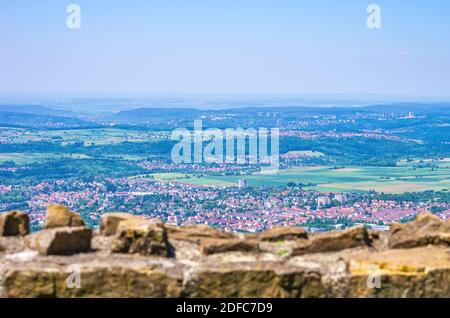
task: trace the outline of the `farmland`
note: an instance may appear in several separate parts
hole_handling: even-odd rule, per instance
[[[0,164],[7,162],[13,162],[18,165],[22,165],[34,163],[38,163],[46,160],[57,159],[85,159],[90,158],[83,154],[72,154],[54,153],[48,152],[50,153],[10,153],[0,154]]]
[[[97,145],[102,145],[117,144],[123,142],[145,142],[166,139],[168,135],[168,132],[139,131],[128,129],[107,128],[87,129],[67,129],[37,130],[10,128],[1,128],[0,141],[4,143],[12,143],[45,142],[58,142],[64,145],[79,142],[86,146]]]
[[[450,167],[437,169],[427,168],[412,168],[407,166],[391,167],[354,167],[338,168],[323,166],[306,167],[287,169],[271,174],[256,173],[251,175],[241,176],[211,176],[199,177],[194,175],[178,174],[167,174],[163,173],[154,175],[156,180],[181,182],[192,184],[214,186],[232,186],[237,185],[238,180],[244,178],[248,180],[250,186],[284,186],[293,182],[303,184],[304,188],[328,192],[367,192],[373,190],[388,193],[400,193],[410,191],[439,190],[450,188]]]
[[[89,226],[96,227],[102,213],[112,211],[135,213],[179,225],[204,224],[238,232],[266,230],[272,226],[306,226],[329,231],[336,225],[348,227],[357,222],[386,225],[394,221],[408,220],[421,211],[430,211],[445,219],[450,218],[450,144],[448,127],[441,125],[449,120],[441,114],[418,114],[410,116],[410,108],[386,115],[385,111],[337,109],[333,110],[271,109],[259,109],[216,111],[139,109],[129,114],[92,115],[78,114],[84,120],[20,113],[13,115],[7,112],[0,119],[0,211],[23,210],[32,215],[31,224],[33,229],[41,229],[45,217],[44,204],[61,203],[80,213]],[[182,162],[175,162],[172,155],[179,141],[171,139],[171,130],[184,127],[191,132],[193,119],[202,118],[204,130],[238,128],[280,127],[279,150],[279,170],[270,172],[264,163],[213,162],[195,161],[195,147],[191,147],[190,158]],[[210,145],[206,138],[202,143],[203,151]],[[243,182],[238,190],[239,179],[247,179],[248,185]],[[244,149],[250,153],[250,140]],[[232,153],[237,154],[237,146]]]

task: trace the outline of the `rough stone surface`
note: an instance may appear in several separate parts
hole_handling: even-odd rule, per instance
[[[278,262],[247,262],[243,263],[231,263],[207,264],[198,266],[187,273],[185,288],[185,293],[191,297],[292,297],[319,297],[324,294],[325,290],[321,280],[321,276],[318,271],[301,267],[297,268]]]
[[[155,255],[168,257],[171,256],[171,248],[167,238],[167,232],[162,222],[157,222],[151,223],[141,220],[137,221],[133,219],[121,222],[118,227],[116,236],[113,242],[111,251],[114,253],[124,253],[146,255]]]
[[[27,214],[19,211],[14,211],[0,214],[0,236],[26,236],[29,232],[29,218]]]
[[[432,214],[427,213],[418,216],[416,221],[411,222],[407,224],[401,224],[397,223],[392,225],[390,231],[389,242],[390,248],[409,248],[421,246],[442,244],[448,246],[450,245],[450,221],[445,222]]]
[[[257,242],[249,240],[237,239],[217,239],[208,238],[200,240],[200,250],[202,254],[206,255],[222,253],[231,252],[251,252],[256,253],[260,251],[259,247]]]
[[[54,204],[48,206],[46,215],[46,219],[45,228],[48,229],[60,227],[77,227],[84,226],[84,222],[81,217],[77,214],[71,211],[66,207],[62,205]]]
[[[337,251],[359,247],[367,247],[371,245],[371,238],[370,238],[366,228],[362,227],[357,227],[346,230],[337,232],[322,233],[311,236],[309,240],[300,240],[297,246],[293,248],[292,254],[293,256],[311,253],[320,253]]]
[[[430,246],[408,249],[400,249],[388,250],[381,252],[370,253],[363,251],[344,257],[348,263],[349,279],[348,284],[350,288],[348,294],[351,297],[406,297],[421,298],[450,297],[450,263],[449,250],[444,248]],[[368,288],[367,283],[368,277],[372,277],[379,274],[380,282],[380,288]]]
[[[60,227],[62,228],[48,229],[28,235],[25,239],[25,245],[29,248],[38,252],[43,255],[69,255],[83,252],[87,252],[91,249],[92,230],[84,227]]]
[[[0,237],[0,297],[246,297],[388,297],[450,297],[450,248],[441,238],[447,234],[446,222],[440,221],[429,215],[420,215],[416,222],[400,227],[403,232],[383,233],[357,228],[329,233],[311,234],[306,237],[293,235],[283,239],[263,239],[257,236],[225,233],[205,226],[174,227],[142,220],[127,220],[119,222],[114,236],[106,236],[97,231],[92,232],[82,227],[68,227],[45,230],[22,237],[18,236]],[[74,283],[74,273],[79,273],[79,288],[72,288]],[[78,248],[80,234],[85,248]],[[168,258],[171,247],[175,252]],[[68,255],[49,255],[45,254],[72,254]],[[280,233],[281,229],[272,232]]]
[[[102,235],[108,236],[115,235],[117,232],[118,227],[120,222],[130,220],[144,220],[139,217],[131,214],[125,213],[106,213],[102,215],[101,222],[100,231]]]
[[[56,297],[63,298],[86,297],[140,297],[144,298],[157,297],[180,297],[182,293],[182,265],[167,259],[133,257],[132,260],[127,256],[93,253],[92,255],[82,254],[69,257],[53,257],[50,261],[41,256],[29,262],[6,261],[0,271],[0,277],[3,277],[3,293],[2,297]],[[67,283],[76,283],[71,277],[76,269],[80,270],[80,283],[77,289]]]
[[[185,227],[166,226],[169,238],[177,240],[188,241],[194,243],[199,243],[202,239],[206,238],[219,239],[232,239],[238,236],[232,233],[227,233],[214,228],[210,227],[206,225],[190,225]]]
[[[0,235],[0,244],[1,248],[0,249],[0,253],[3,252],[8,254],[12,253],[16,253],[22,251],[23,251],[24,247],[23,240],[21,237],[15,236],[1,237]]]
[[[257,239],[262,241],[275,242],[286,241],[290,241],[300,239],[307,239],[308,235],[304,229],[299,227],[276,227],[278,228],[273,228],[261,233],[257,234],[251,234],[247,235],[248,238],[253,239]]]

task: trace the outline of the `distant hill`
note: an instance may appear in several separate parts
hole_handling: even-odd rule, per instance
[[[22,113],[40,115],[58,116],[65,117],[74,117],[76,113],[74,113],[69,110],[61,110],[39,105],[9,105],[5,104],[5,105],[0,104],[0,113]]]
[[[396,104],[376,105],[356,107],[323,107],[301,106],[265,107],[252,107],[232,108],[220,110],[215,110],[187,108],[140,108],[132,110],[118,112],[109,118],[113,120],[126,121],[151,121],[156,119],[156,117],[163,118],[172,118],[181,119],[182,116],[193,117],[200,115],[225,114],[247,115],[272,112],[278,114],[290,114],[294,113],[317,114],[342,114],[358,112],[394,112],[401,113],[414,112],[428,114],[450,113],[450,104],[421,104],[409,103],[407,104]]]
[[[424,104],[407,103],[403,104],[381,105],[375,105],[364,107],[365,110],[375,111],[390,112],[413,112],[419,114],[450,114],[450,104],[445,103],[429,104]]]
[[[119,112],[109,117],[110,120],[121,122],[131,122],[135,123],[152,122],[158,123],[165,120],[185,118],[189,118],[197,116],[205,111],[195,109],[181,108],[139,108],[132,110]]]
[[[230,109],[216,110],[185,108],[139,108],[123,111],[112,114],[102,114],[86,116],[86,114],[36,105],[0,105],[0,124],[7,125],[31,127],[62,127],[118,124],[122,125],[151,126],[157,129],[164,129],[179,126],[187,127],[193,123],[195,119],[204,118],[204,124],[214,127],[221,127],[225,125],[237,126],[256,125],[271,125],[275,117],[285,120],[300,120],[306,116],[325,115],[350,115],[356,113],[388,113],[407,114],[412,111],[415,115],[450,116],[450,104],[431,104],[409,103],[407,104],[378,105],[355,107],[322,107],[300,106],[266,107],[246,107]]]
[[[92,123],[79,119],[69,117],[53,116],[42,114],[37,114],[17,112],[6,111],[0,110],[0,126],[17,127],[45,128],[63,128],[80,127],[84,127],[92,125]]]

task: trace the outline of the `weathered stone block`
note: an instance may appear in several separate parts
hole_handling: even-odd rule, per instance
[[[175,226],[166,226],[167,231],[169,239],[188,241],[194,243],[199,243],[201,239],[207,238],[224,239],[229,239],[236,238],[236,234],[224,232],[212,227],[205,225],[190,225],[188,226],[179,227]]]
[[[0,236],[26,236],[29,232],[29,218],[27,214],[19,211],[14,211],[0,214]]]
[[[371,245],[371,240],[365,227],[356,227],[347,230],[335,232],[322,233],[312,236],[307,240],[300,240],[297,245],[293,249],[291,256],[308,254],[309,253],[316,253],[333,252],[358,247],[367,247]]]
[[[79,297],[84,298],[94,298],[98,297],[107,298],[141,298],[180,297],[182,293],[182,274],[176,268],[176,264],[158,265],[152,265],[133,260],[111,261],[104,259],[95,259],[96,261],[85,263],[74,256],[73,264],[79,264],[79,286],[70,286],[67,282],[74,283],[71,277],[74,273],[70,269],[69,264],[61,260],[61,264],[51,264],[35,262],[27,265],[19,264],[18,266],[8,265],[3,272],[3,296],[15,298],[40,298],[44,297],[69,298]]]
[[[288,241],[300,239],[307,239],[308,235],[304,229],[300,227],[276,227],[264,232],[257,234],[250,234],[246,236],[249,238],[254,238],[262,241],[271,242]]]
[[[84,226],[84,222],[81,217],[77,214],[71,211],[65,206],[56,204],[53,204],[48,206],[46,215],[46,219],[45,228],[48,229],[60,227],[77,227]]]
[[[410,248],[429,245],[437,245],[441,244],[446,246],[450,245],[450,222],[446,222],[442,220],[430,213],[418,215],[417,220],[406,224],[397,223],[392,225],[389,234],[389,246],[392,248]]]
[[[84,227],[61,227],[59,228],[43,230],[29,235],[25,237],[25,242],[26,246],[38,252],[43,255],[70,255],[89,251],[91,247],[92,230]]]
[[[325,290],[322,284],[320,274],[315,271],[310,271],[300,268],[294,268],[285,266],[281,263],[253,262],[247,263],[205,264],[193,269],[186,278],[185,285],[185,294],[189,297],[201,298],[204,297],[210,297],[214,298],[219,297],[229,298],[240,297],[247,298],[260,297],[264,298],[269,297],[319,297],[325,294]]]
[[[209,255],[214,254],[230,252],[249,252],[258,253],[260,250],[257,242],[252,240],[232,239],[218,239],[206,238],[201,240],[199,245],[201,253],[205,255]]]
[[[121,222],[118,228],[117,233],[112,245],[112,253],[124,253],[146,255],[155,255],[167,257],[171,256],[171,248],[167,238],[167,232],[162,222],[156,222],[152,223],[133,220],[126,220],[128,221]]]
[[[115,235],[119,226],[120,222],[124,221],[133,220],[138,220],[142,222],[145,220],[139,216],[135,216],[131,214],[127,213],[123,213],[117,212],[119,213],[107,213],[103,214],[101,218],[101,222],[100,231],[102,235],[109,236]]]

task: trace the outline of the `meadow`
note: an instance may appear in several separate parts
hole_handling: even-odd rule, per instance
[[[367,192],[372,190],[387,193],[400,193],[412,191],[441,190],[450,188],[450,168],[433,169],[429,168],[412,168],[407,166],[391,167],[358,167],[336,168],[324,166],[293,168],[269,174],[256,173],[251,175],[241,176],[214,176],[198,177],[186,174],[162,173],[154,175],[155,180],[180,182],[199,185],[226,187],[237,185],[239,179],[246,178],[250,186],[285,186],[291,182],[304,184],[306,189],[334,192]]]
[[[59,142],[63,145],[78,142],[82,143],[86,146],[95,145],[105,145],[116,144],[124,142],[144,142],[162,140],[167,138],[168,132],[143,131],[113,128],[72,129],[50,129],[46,130],[11,128],[2,128],[0,135],[0,142],[3,140],[12,143],[43,142]]]
[[[7,162],[13,162],[17,165],[23,165],[42,162],[45,161],[57,159],[87,159],[90,157],[83,154],[70,154],[54,153],[48,152],[50,153],[0,153],[0,164]]]
[[[0,163],[13,162],[17,165],[41,164],[32,168],[41,171],[53,171],[61,162],[68,168],[76,166],[88,169],[82,172],[94,175],[98,166],[94,160],[102,160],[101,164],[109,169],[102,170],[105,175],[113,175],[121,164],[127,167],[135,166],[134,172],[140,174],[143,170],[135,163],[152,158],[160,159],[162,154],[166,160],[173,146],[168,139],[168,132],[112,128],[60,129],[39,130],[35,129],[3,128],[0,134],[0,144],[4,149],[0,154]],[[450,158],[435,159],[404,157],[408,158],[393,163],[398,166],[376,165],[355,166],[352,162],[335,160],[346,168],[337,168],[329,166],[306,166],[281,170],[275,173],[255,173],[243,176],[200,175],[191,171],[184,173],[160,173],[152,175],[155,180],[180,182],[191,184],[222,187],[238,185],[238,179],[247,179],[250,186],[285,186],[293,182],[301,185],[306,189],[334,192],[367,192],[371,190],[388,193],[400,193],[412,191],[439,190],[450,188]],[[285,153],[287,157],[297,157],[318,159],[329,157],[325,152],[306,150],[292,150]],[[378,162],[386,156],[376,152],[378,157],[371,156]],[[317,164],[328,164],[328,162],[318,160]],[[351,155],[359,152],[350,150]],[[52,161],[57,161],[58,165],[53,165]],[[129,168],[125,168],[119,171],[125,172]],[[337,155],[331,158],[343,158]],[[39,178],[46,178],[40,173]],[[15,179],[20,177],[15,175]]]

